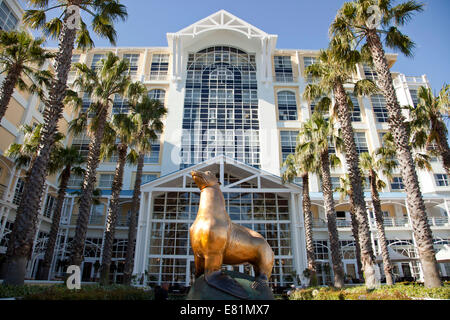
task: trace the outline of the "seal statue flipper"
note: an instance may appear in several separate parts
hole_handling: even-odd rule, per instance
[[[218,271],[206,274],[205,275],[205,279],[208,284],[213,287],[240,299],[247,300],[250,298],[248,294],[244,288],[235,280],[221,271]]]

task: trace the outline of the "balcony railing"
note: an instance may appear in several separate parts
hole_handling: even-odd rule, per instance
[[[396,86],[400,85],[401,82],[406,83],[412,83],[417,84],[424,85],[427,83],[426,78],[425,76],[407,76],[400,74],[399,74],[394,81],[394,85]]]
[[[2,200],[4,196],[6,191],[7,191],[7,186],[6,186],[2,184],[0,184],[0,200]]]
[[[338,228],[347,228],[351,227],[351,221],[349,220],[337,219],[336,223]]]
[[[169,77],[169,75],[167,74],[159,74],[155,75],[149,74],[151,75],[145,75],[144,77],[144,81],[168,81]]]
[[[450,226],[450,219],[446,217],[430,217],[432,218],[428,218],[428,223],[429,221],[430,226],[440,227],[445,226]]]

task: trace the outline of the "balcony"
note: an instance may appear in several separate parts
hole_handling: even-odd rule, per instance
[[[3,199],[4,196],[6,191],[7,191],[7,186],[6,186],[2,184],[0,184],[0,200]]]
[[[143,77],[143,81],[146,82],[167,82],[169,79],[169,75],[167,74],[154,74],[156,75],[149,74],[151,75],[144,75]]]
[[[433,227],[450,227],[450,218],[444,217],[431,217],[429,218],[428,219],[429,225]]]
[[[406,76],[402,74],[398,74],[396,78],[394,80],[394,86],[397,87],[401,85],[402,83],[407,84],[425,85],[427,84],[427,80],[425,75],[423,76]]]

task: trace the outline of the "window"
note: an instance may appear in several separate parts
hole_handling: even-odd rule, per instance
[[[19,205],[21,200],[24,188],[25,182],[22,178],[18,178],[18,180],[16,186],[13,200],[13,204],[18,205]]]
[[[440,187],[445,187],[449,186],[449,182],[448,177],[446,174],[435,174],[435,177],[436,185]]]
[[[352,92],[348,93],[353,105],[353,109],[351,113],[351,121],[354,122],[361,122],[362,120],[361,115],[361,111],[358,99],[357,98]]]
[[[368,146],[367,143],[366,136],[364,132],[355,132],[354,134],[355,142],[358,154],[360,154],[364,152],[369,152]]]
[[[48,218],[51,218],[53,213],[54,208],[56,204],[56,200],[54,196],[48,195],[47,198],[44,210],[44,214],[43,215]]]
[[[90,138],[87,134],[86,132],[83,133],[77,136],[75,136],[72,142],[72,147],[77,148],[79,152],[80,155],[86,159],[89,153]]]
[[[226,103],[233,103],[234,99],[233,89],[211,89],[210,92],[209,98],[211,102]]]
[[[94,54],[91,66],[91,69],[95,71],[100,67],[101,60],[106,58],[106,55],[104,54]]]
[[[72,67],[68,75],[68,82],[72,82],[75,80],[77,72],[74,68],[73,65],[80,62],[80,54],[73,54],[71,60]]]
[[[410,93],[414,108],[415,106],[416,108],[419,102],[418,94],[418,90],[409,89]]]
[[[1,5],[0,6],[0,28],[1,30],[10,31],[16,28],[18,24],[19,20],[18,19],[13,13],[9,6],[7,5],[5,1],[2,1]]]
[[[159,162],[161,145],[160,138],[161,133],[157,133],[158,137],[158,138],[153,141],[152,142],[151,151],[145,156],[144,161],[145,164],[158,164]]]
[[[276,81],[279,82],[292,82],[294,81],[291,61],[291,57],[289,56],[275,56],[274,59],[275,71]]]
[[[128,61],[129,65],[128,73],[131,77],[135,77],[137,75],[139,58],[141,56],[138,54],[124,54],[123,59],[127,61]]]
[[[256,79],[256,56],[235,48],[224,46],[214,46],[189,55],[187,63],[183,121],[182,127],[181,156],[181,169],[222,154],[258,168],[260,160],[258,104],[258,83]]]
[[[165,102],[165,96],[166,92],[164,90],[160,89],[154,89],[149,91],[148,96],[151,99],[159,100],[162,105],[164,106]]]
[[[80,111],[81,113],[85,113],[88,112],[91,107],[91,98],[89,94],[88,93],[84,93],[83,95],[82,102],[82,106]],[[94,118],[95,116],[95,112],[89,112],[88,115],[89,118]]]
[[[278,106],[279,120],[282,121],[293,121],[298,120],[296,98],[294,93],[287,91],[280,91],[282,92],[278,92],[277,96],[278,100]]]
[[[331,181],[332,187],[331,185],[332,190],[330,191],[335,192],[335,190],[341,186],[340,181],[340,177],[331,177]],[[319,185],[320,192],[323,192],[323,181],[321,177],[320,178],[320,187]]]
[[[70,178],[68,183],[68,187],[76,188],[80,188],[84,180],[84,178],[85,177],[72,174]]]
[[[388,122],[388,113],[386,107],[386,101],[383,95],[372,95],[371,98],[373,110],[375,114],[377,122],[383,123]]]
[[[150,76],[150,80],[166,80],[168,72],[169,60],[169,55],[167,54],[153,54],[151,67]]]
[[[99,184],[99,188],[107,189],[111,189],[114,178],[114,174],[101,174],[100,177]]]
[[[318,62],[318,59],[315,57],[304,57],[304,64],[305,72],[307,67],[314,64]],[[306,81],[307,83],[311,83],[313,82],[311,74],[306,76]]]
[[[101,204],[97,205],[92,205],[89,220],[89,224],[95,225],[102,224],[102,219],[104,211],[105,206],[104,204]]]
[[[322,96],[322,97],[317,98],[310,103],[311,115],[312,116],[315,111],[317,104],[326,96]],[[329,118],[329,111],[327,110],[321,110],[321,112],[325,119]]]
[[[156,174],[143,174],[142,177],[142,184],[145,184],[155,180],[158,178]]]
[[[336,215],[337,219],[344,220],[346,219],[346,212],[344,211],[336,211]]]
[[[128,99],[124,99],[123,97],[119,95],[115,95],[114,102],[112,110],[112,114],[114,115],[119,114],[128,114],[130,109],[129,106]]]
[[[378,80],[378,76],[376,72],[368,65],[367,64],[363,64],[363,68],[364,74],[366,79],[373,80],[375,81]]]
[[[326,240],[322,240],[320,241],[314,241],[314,245],[315,259],[318,260],[329,260],[329,251],[328,246],[327,248],[328,243]]]
[[[298,131],[280,131],[281,142],[282,156],[282,160],[284,164],[284,162],[290,154],[294,154],[296,149],[297,141]]]
[[[405,188],[404,184],[403,183],[402,177],[394,177],[391,183],[391,189],[396,191],[400,190],[404,190]]]
[[[222,66],[220,67],[219,67],[210,73],[210,80],[215,81],[223,82],[226,81],[233,81],[234,79],[234,75],[232,71],[227,68],[223,66]]]

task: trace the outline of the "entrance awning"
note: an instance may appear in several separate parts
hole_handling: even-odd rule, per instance
[[[450,263],[450,246],[446,245],[444,245],[444,248],[439,251],[436,255],[436,259],[438,263]]]
[[[413,258],[405,256],[401,254],[389,247],[388,250],[389,255],[391,262],[407,262],[417,260],[416,258]],[[383,261],[382,255],[381,254],[376,257],[376,262],[378,263],[382,263]]]

